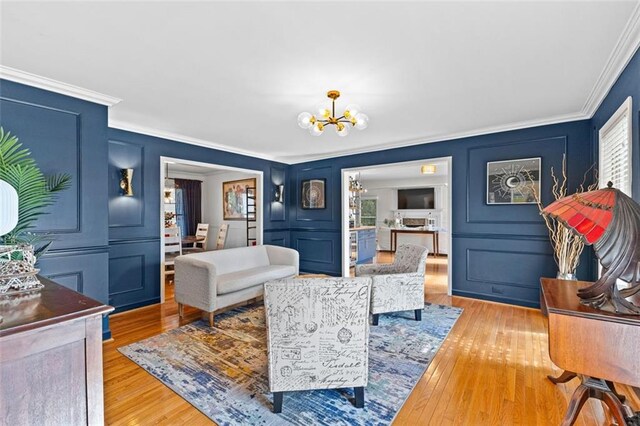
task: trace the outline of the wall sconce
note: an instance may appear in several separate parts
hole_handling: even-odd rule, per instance
[[[275,196],[275,201],[281,203],[285,202],[284,201],[284,185],[282,184],[278,185],[276,185]]]
[[[123,191],[123,195],[128,196],[133,196],[132,180],[134,171],[131,167],[127,169],[121,169],[121,174],[120,187]]]

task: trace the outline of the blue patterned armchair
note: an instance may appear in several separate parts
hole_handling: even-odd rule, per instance
[[[357,265],[355,271],[357,277],[372,277],[371,312],[373,316],[373,325],[378,325],[379,314],[400,311],[414,310],[416,320],[420,321],[422,310],[424,306],[424,288],[425,272],[428,249],[421,246],[410,244],[403,244],[398,247],[394,262],[390,264]]]
[[[284,391],[292,391],[355,387],[355,407],[364,408],[364,389],[368,381],[368,349],[371,278],[299,278],[273,281],[264,284],[264,300],[267,330],[268,366],[269,384],[274,400],[273,412],[281,413]]]

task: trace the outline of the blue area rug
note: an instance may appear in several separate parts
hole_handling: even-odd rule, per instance
[[[425,305],[422,322],[414,321],[414,311],[380,315],[380,325],[370,327],[369,382],[365,392],[365,409],[355,409],[352,403],[352,389],[310,391],[285,393],[282,414],[272,414],[272,397],[268,385],[265,318],[263,306],[254,305],[235,309],[216,316],[216,327],[212,329],[203,322],[199,321],[121,348],[119,351],[156,377],[219,425],[369,425],[390,424],[431,361],[461,313],[463,309],[438,305]]]

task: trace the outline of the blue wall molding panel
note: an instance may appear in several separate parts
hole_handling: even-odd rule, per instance
[[[35,231],[50,233],[53,242],[48,253],[40,259],[38,264],[42,274],[104,303],[108,303],[108,253],[107,196],[105,189],[107,180],[107,107],[93,103],[0,79],[0,123],[6,130],[18,136],[25,147],[29,148],[44,174],[69,173],[73,179],[71,188],[59,194],[57,201],[38,221]],[[105,318],[103,332],[105,339],[111,335]]]

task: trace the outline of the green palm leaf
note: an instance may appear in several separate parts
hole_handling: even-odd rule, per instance
[[[38,235],[28,232],[29,229],[34,227],[39,216],[46,213],[46,208],[55,202],[54,194],[68,188],[71,183],[71,176],[67,174],[60,174],[47,177],[41,172],[28,149],[22,147],[17,137],[6,131],[0,126],[0,180],[4,180],[15,188],[18,194],[19,206],[18,223],[14,230],[4,236],[0,236],[0,242],[14,244],[19,242],[32,243],[39,239]]]

